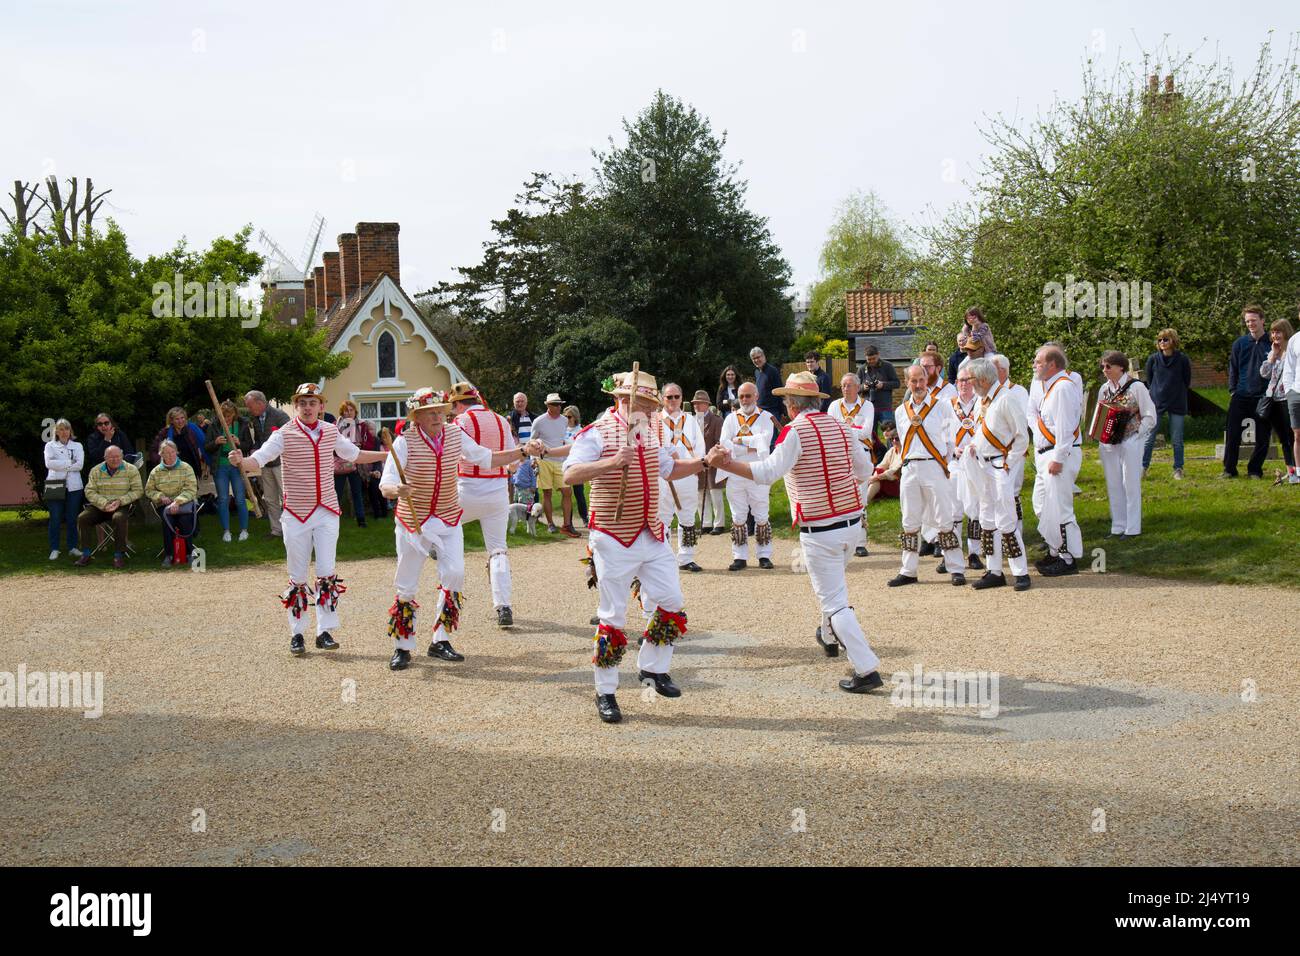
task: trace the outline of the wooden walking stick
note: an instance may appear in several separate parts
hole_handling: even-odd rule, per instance
[[[393,448],[392,437],[387,427],[383,427],[380,432],[380,439],[396,467],[401,483],[408,484],[403,468]],[[410,513],[412,522],[418,529],[419,521],[414,509],[413,503],[409,496],[405,497],[399,496],[406,504]]]
[[[211,380],[205,380],[206,387],[213,405],[213,412],[216,419],[221,423],[227,442],[227,453],[236,448],[235,442],[222,412]],[[247,501],[256,517],[261,518],[263,515],[249,476],[242,468],[239,469],[245,488]],[[239,449],[242,455],[246,450]]]

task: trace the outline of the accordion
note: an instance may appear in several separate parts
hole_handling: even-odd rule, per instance
[[[1127,395],[1122,391],[1111,400],[1097,402],[1088,435],[1099,443],[1116,445],[1122,443],[1131,433],[1136,422],[1138,410]]]

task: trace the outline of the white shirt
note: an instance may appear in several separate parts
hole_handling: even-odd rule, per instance
[[[416,429],[418,425],[411,423],[393,443],[393,453],[386,457],[380,483],[381,488],[385,486],[395,488],[402,483],[396,467],[398,462],[405,468],[408,457],[408,447],[406,439],[406,431]],[[491,467],[493,452],[478,443],[462,429],[460,458],[480,467]],[[448,421],[443,428],[459,427]],[[429,441],[437,441],[431,435]]]
[[[846,412],[852,407],[846,408],[847,403],[845,399],[833,400],[825,412],[851,430],[850,434],[861,442],[867,445],[869,451],[874,430],[874,407],[860,391],[857,401],[862,405],[857,413],[850,418],[846,416]],[[856,428],[861,431],[851,431]]]
[[[1027,398],[1025,406],[1025,419],[1030,431],[1037,431],[1037,417],[1041,404],[1044,392],[1043,383],[1036,378],[1032,382],[1026,394]],[[1083,379],[1078,373],[1067,370],[1065,373],[1078,388],[1081,397],[1083,393]],[[1082,415],[1082,400],[1080,406],[1080,415]]]
[[[752,464],[768,457],[776,424],[775,418],[767,411],[755,406],[748,410],[740,410],[748,419],[755,411],[759,412],[759,418],[750,428],[751,434],[744,437],[739,436],[740,423],[737,418],[737,411],[726,414],[720,439],[722,446],[731,452],[734,460]]]
[[[596,462],[601,459],[604,450],[603,439],[599,429],[588,427],[575,438],[570,452],[565,460],[565,471],[574,465]],[[660,446],[658,457],[658,467],[659,477],[666,479],[673,469],[675,457],[690,457],[681,446]],[[614,409],[605,413],[616,416],[620,422],[626,421]]]
[[[1283,370],[1281,379],[1285,395],[1293,393],[1300,395],[1300,333],[1293,335],[1289,339],[1283,358]]]
[[[1021,423],[1026,423],[1030,398],[1029,392],[1023,386],[1013,383],[1009,380],[1001,385],[1009,392],[1009,396],[1015,403],[1019,411],[1019,419]]]
[[[769,485],[792,469],[802,453],[801,441],[797,430],[788,426],[783,438],[765,459],[750,465],[754,481],[759,484]],[[849,446],[852,456],[853,473],[859,483],[864,482],[871,477],[874,467],[870,454],[861,442],[850,441]],[[810,414],[805,410],[800,416]],[[827,520],[844,520],[840,518]],[[810,522],[815,526],[818,522]]]
[[[963,426],[963,420],[968,419],[973,420],[977,414],[979,399],[978,395],[973,395],[969,405],[963,404],[959,394],[956,398],[957,407],[953,408],[954,413],[950,427],[951,431],[950,440],[955,454],[959,453],[971,440],[973,436],[965,436],[959,446],[957,435]]]
[[[951,461],[953,456],[952,439],[955,433],[954,424],[955,415],[950,402],[941,398],[936,400],[934,409],[923,421],[924,429],[937,450],[946,460]],[[912,425],[906,408],[910,405],[918,415],[922,413],[925,404],[918,406],[911,402],[910,391],[906,400],[896,409],[895,416],[901,448]],[[906,460],[929,459],[933,457],[918,436],[912,439],[906,455]]]
[[[943,381],[941,377],[935,386],[929,386],[929,393],[933,395],[939,400],[946,401],[958,396],[956,388],[950,383]]]
[[[66,444],[55,439],[46,443],[44,450],[44,459],[47,470],[47,480],[65,480],[67,492],[78,491],[84,488],[81,471],[85,464],[85,456],[83,446],[77,441],[70,439]]]
[[[998,440],[1008,445],[1009,450],[1006,454],[1006,465],[1009,470],[1014,470],[1025,456],[1028,448],[1028,436],[1024,426],[1023,412],[1010,385],[994,385],[986,398],[991,399],[984,412],[983,422]],[[1005,454],[984,435],[981,427],[977,426],[974,439],[974,453],[980,458],[992,458]],[[976,409],[977,418],[981,407],[979,399]]]
[[[1124,444],[1143,438],[1156,426],[1157,412],[1148,390],[1142,382],[1133,379],[1125,394],[1135,400],[1136,407],[1140,415],[1139,427],[1124,439]],[[1130,381],[1130,376],[1125,372],[1114,386],[1108,381],[1101,386],[1098,398],[1099,402],[1111,400],[1117,391]]]
[[[256,461],[259,466],[264,467],[267,463],[280,457],[284,451],[283,431],[287,428],[296,428],[301,423],[303,428],[314,441],[320,438],[322,421],[318,419],[314,426],[309,428],[297,420],[291,418],[290,422],[270,434],[261,448],[247,456]],[[350,462],[355,460],[360,453],[361,449],[340,433],[335,440],[334,453],[343,460]]]
[[[1035,449],[1046,447],[1046,439],[1037,426],[1040,415],[1056,439],[1055,447],[1044,452],[1048,460],[1064,464],[1070,455],[1072,447],[1080,440],[1073,436],[1082,412],[1083,397],[1081,385],[1074,380],[1079,378],[1076,373],[1062,371],[1053,376],[1047,383],[1035,382],[1041,386],[1037,412],[1033,410],[1034,403],[1032,391],[1030,406],[1030,426],[1035,436]],[[1062,378],[1067,378],[1066,382],[1052,389],[1051,384]]]
[[[685,418],[685,424],[682,430],[682,435],[693,447],[689,449],[679,442],[674,442],[675,447],[679,447],[681,451],[680,457],[701,457],[709,451],[704,446],[704,438],[701,428],[694,414],[682,411],[675,420],[665,412],[662,416],[664,422],[663,433],[663,438],[666,442],[672,433],[668,423],[680,424],[681,420]]]

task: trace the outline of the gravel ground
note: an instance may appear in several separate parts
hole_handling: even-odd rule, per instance
[[[818,618],[807,577],[788,570],[792,542],[778,540],[775,571],[726,572],[728,538],[705,537],[699,560],[707,572],[683,577],[691,628],[672,669],[685,695],[670,702],[635,685],[634,646],[624,663],[623,724],[609,727],[596,720],[589,663],[593,597],[583,586],[579,542],[554,542],[513,553],[516,628],[504,633],[493,622],[482,555],[469,555],[460,665],[419,657],[406,673],[389,673],[385,613],[392,599],[390,558],[346,563],[340,651],[290,658],[280,604],[281,567],[154,575],[10,578],[0,593],[0,671],[80,670],[104,673],[104,713],[96,720],[69,709],[1,709],[0,864],[466,864],[473,863],[1232,864],[1300,862],[1296,634],[1300,593],[1278,589],[1185,585],[1107,574],[1035,582],[1027,594],[955,590],[923,560],[923,585],[886,590],[898,556],[884,551],[852,563],[849,586],[886,676],[913,669],[998,672],[999,712],[893,706],[887,688],[865,698],[837,691],[846,663],[826,659],[810,637]],[[421,599],[428,608],[435,578],[430,565]]]

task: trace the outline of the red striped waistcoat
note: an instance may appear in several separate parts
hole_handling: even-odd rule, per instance
[[[296,417],[280,429],[283,439],[282,465],[283,507],[285,511],[301,522],[307,521],[318,507],[338,515],[340,511],[333,480],[334,451],[339,432],[335,425],[323,420],[318,421],[320,432],[319,438],[315,440]]]
[[[480,445],[493,452],[505,450],[507,437],[510,433],[510,423],[501,416],[481,406],[476,406],[467,410],[455,418],[456,423]],[[459,477],[480,478],[508,478],[508,473],[505,468],[493,469],[483,469],[476,465],[471,465],[462,461],[458,466]]]
[[[658,515],[659,472],[658,467],[659,445],[657,423],[652,420],[643,429],[642,444],[638,446],[639,460],[628,467],[627,488],[621,520],[616,518],[620,488],[622,484],[622,469],[616,469],[603,473],[592,481],[588,525],[612,537],[625,547],[630,547],[642,529],[648,529],[657,540],[664,540],[664,531]],[[602,459],[612,458],[627,442],[627,422],[620,414],[612,410],[588,427],[596,430],[603,440]]]
[[[784,476],[794,524],[822,521],[841,516],[861,513],[862,506],[859,485],[853,473],[853,462],[848,431],[838,421],[821,412],[804,412],[782,431],[778,444],[785,439],[791,428],[797,432],[800,441],[801,453],[793,468]]]
[[[460,506],[457,485],[457,470],[461,457],[461,440],[463,433],[455,424],[444,425],[441,434],[443,444],[441,454],[435,449],[436,441],[421,428],[412,424],[404,429],[403,436],[406,442],[407,459],[404,467],[407,483],[412,486],[411,500],[419,524],[412,526],[410,512],[404,505],[397,508],[397,518],[408,531],[417,533],[430,518],[435,515],[450,526],[458,525],[463,510]]]

